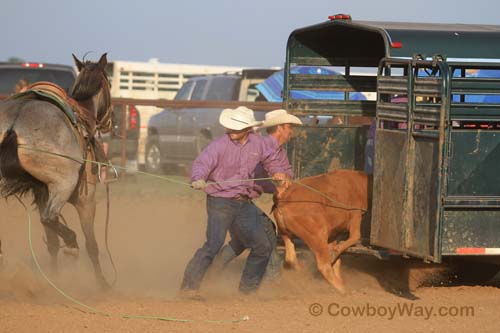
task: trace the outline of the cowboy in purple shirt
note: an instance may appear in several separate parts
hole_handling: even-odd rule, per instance
[[[268,112],[263,123],[262,128],[266,128],[268,135],[264,137],[264,142],[266,147],[277,152],[277,161],[289,179],[293,179],[293,170],[283,146],[290,141],[293,131],[293,125],[302,125],[302,121],[297,117],[287,113],[287,111],[281,109]],[[272,203],[272,196],[276,190],[275,184],[268,180],[257,181],[257,185],[260,192],[264,193],[260,198],[254,201],[258,209],[258,219],[264,228],[271,244],[272,250],[271,256],[266,269],[265,277],[270,280],[278,277],[281,269],[281,260],[276,250],[277,241],[276,228],[274,223],[270,218]],[[217,260],[219,265],[226,266],[233,259],[244,251],[245,247],[236,235],[230,228],[231,239],[228,245],[224,246],[221,251],[220,256]],[[260,163],[255,172],[255,178],[265,178],[269,177]]]
[[[284,181],[287,177],[278,160],[276,150],[270,149],[265,145],[262,137],[253,133],[253,128],[261,123],[254,120],[253,111],[245,107],[239,107],[235,109],[226,109],[222,111],[219,121],[226,129],[226,134],[210,143],[193,162],[191,184],[194,189],[204,190],[207,194],[207,209],[208,217],[206,234],[207,238],[203,246],[198,249],[186,267],[180,293],[188,297],[200,297],[197,293],[205,273],[224,243],[227,232],[231,226],[245,247],[251,249],[240,282],[239,290],[244,293],[255,291],[260,284],[271,252],[271,246],[262,225],[257,222],[257,211],[251,200],[260,195],[258,188],[253,180],[256,166],[261,163],[269,174],[273,175],[273,180]]]

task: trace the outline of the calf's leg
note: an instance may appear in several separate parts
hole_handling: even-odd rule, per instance
[[[285,246],[285,265],[290,268],[297,270],[299,269],[299,268],[295,247],[289,235],[283,234],[281,236],[284,242]]]
[[[345,241],[337,245],[335,241],[329,244],[329,248],[332,252],[331,260],[331,264],[334,265],[342,253],[348,248],[359,242],[360,239],[361,213],[359,212],[354,214],[354,215],[349,223],[349,238]]]
[[[315,255],[318,269],[325,279],[337,290],[341,293],[345,293],[345,287],[343,282],[340,276],[340,260],[333,268],[330,261],[330,255],[328,245],[328,243],[324,242],[308,242],[304,240],[313,252]]]

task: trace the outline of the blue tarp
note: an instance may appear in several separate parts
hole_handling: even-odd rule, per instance
[[[264,95],[269,102],[282,102],[282,94],[284,82],[284,71],[282,70],[273,74],[263,82],[257,85],[257,89]],[[330,100],[340,100],[344,99],[344,93],[336,91],[291,90],[291,99]],[[292,74],[336,75],[341,74],[327,67],[305,66],[294,66],[291,70]],[[465,100],[466,103],[500,103],[500,95],[466,95]],[[500,70],[486,70],[471,71],[466,75],[470,77],[497,78],[500,79]],[[351,100],[366,100],[366,97],[361,93],[353,93],[349,95]],[[454,95],[452,100],[456,102],[460,101],[459,95]],[[456,72],[454,76],[459,76],[461,72]]]
[[[257,89],[265,96],[268,102],[282,102],[282,94],[284,83],[284,71],[282,70],[273,74],[261,83],[257,85]],[[319,99],[324,100],[344,100],[344,92],[332,91],[291,90],[291,99],[308,99],[315,100]],[[291,70],[291,74],[303,74],[326,75],[341,75],[341,74],[327,67],[305,66],[294,66]],[[364,100],[367,98],[361,93],[353,93],[349,95],[351,100]]]
[[[500,95],[465,95],[465,103],[489,103],[496,104],[500,103]],[[471,71],[465,75],[466,77],[489,78],[493,78],[500,79],[500,70],[488,70],[482,69],[484,70],[477,70]],[[460,101],[460,95],[454,95],[452,99],[455,103]],[[454,74],[454,76],[459,77],[461,73],[457,70]]]

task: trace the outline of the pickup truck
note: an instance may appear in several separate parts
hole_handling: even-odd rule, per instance
[[[49,64],[34,62],[13,63],[9,62],[0,62],[0,95],[6,97],[16,92],[15,89],[16,85],[20,80],[24,80],[29,84],[40,81],[47,81],[60,85],[68,94],[76,78],[76,73],[72,66],[53,64]]]
[[[148,124],[148,134],[146,144],[146,155],[145,168],[147,172],[156,173],[162,173],[166,167],[189,166],[205,146],[214,138],[222,135],[225,131],[218,121],[222,108],[193,108],[175,109],[167,108],[151,118]],[[276,69],[247,69],[239,73],[201,76],[192,78],[185,83],[178,92],[174,100],[183,100],[198,101],[202,100],[237,101],[267,101],[255,86],[277,71]],[[255,112],[258,120],[264,118],[264,112]]]
[[[109,159],[115,164],[120,164],[124,162],[129,173],[133,173],[138,170],[137,156],[138,152],[138,141],[141,121],[140,117],[140,113],[137,108],[133,105],[114,104],[114,110],[112,120],[112,131],[102,138],[109,144],[108,153]],[[126,138],[125,143],[125,159],[123,162],[122,150],[123,140],[124,134]],[[122,129],[125,124],[125,133]],[[126,119],[123,119],[123,115],[125,115]]]

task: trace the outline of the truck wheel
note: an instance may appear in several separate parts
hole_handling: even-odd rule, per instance
[[[158,142],[154,141],[147,144],[146,148],[145,165],[145,170],[149,173],[158,174],[162,173],[163,169],[160,150]]]

